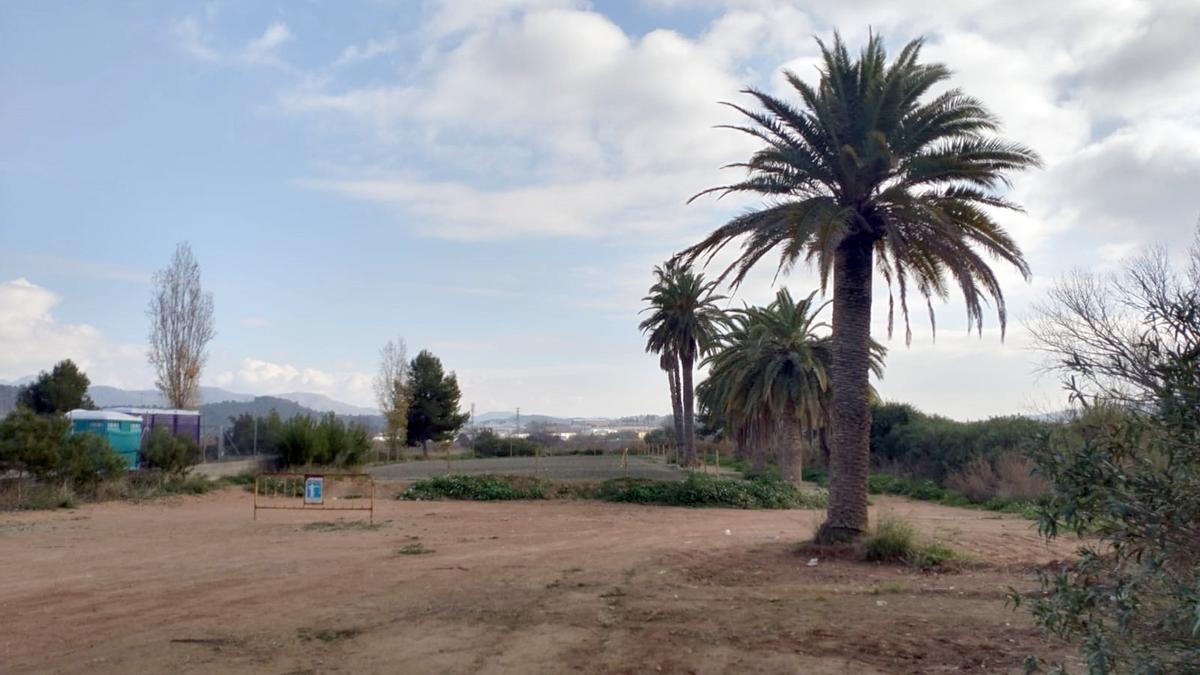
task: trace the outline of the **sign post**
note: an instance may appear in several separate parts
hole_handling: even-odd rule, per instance
[[[373,524],[375,493],[375,484],[371,475],[364,473],[335,473],[323,474],[279,472],[256,474],[254,479],[253,508],[255,521],[259,510],[288,509],[293,510],[369,511],[369,522]]]
[[[324,503],[324,476],[320,475],[306,475],[305,480],[304,504],[320,505]]]

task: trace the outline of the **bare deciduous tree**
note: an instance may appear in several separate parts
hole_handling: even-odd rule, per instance
[[[1163,375],[1155,356],[1163,352],[1178,353],[1194,318],[1180,314],[1180,307],[1195,307],[1200,294],[1200,230],[1198,226],[1186,272],[1172,268],[1167,249],[1158,246],[1126,262],[1119,273],[1101,274],[1078,270],[1055,284],[1045,301],[1035,306],[1030,327],[1040,349],[1051,355],[1047,367],[1068,377],[1067,385],[1076,401],[1084,402],[1093,397],[1135,406],[1152,402],[1162,387]]]
[[[188,243],[178,244],[170,264],[167,268],[156,273],[153,278],[155,290],[147,312],[151,322],[149,359],[156,372],[156,385],[173,408],[194,409],[200,405],[199,386],[200,376],[207,357],[206,346],[214,336],[212,295],[202,291],[199,266]]]
[[[384,418],[384,434],[387,440],[389,453],[399,453],[406,440],[407,430],[407,417],[410,400],[409,381],[409,364],[406,351],[406,345],[403,339],[389,340],[380,351],[380,360],[379,369],[374,381],[376,399]]]

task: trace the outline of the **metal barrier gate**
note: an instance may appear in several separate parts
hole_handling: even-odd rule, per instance
[[[257,521],[257,511],[264,510],[367,511],[372,525],[375,496],[375,485],[372,475],[364,473],[314,473],[278,472],[274,473],[260,473],[254,476],[253,493],[253,519]]]

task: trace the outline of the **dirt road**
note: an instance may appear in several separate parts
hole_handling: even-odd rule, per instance
[[[897,567],[825,559],[812,566],[795,552],[796,542],[810,535],[821,514],[808,511],[696,510],[571,501],[512,503],[379,501],[374,530],[353,527],[354,518],[314,527],[315,513],[269,512],[251,522],[249,494],[234,487],[215,494],[138,504],[108,503],[67,511],[0,515],[0,672],[363,673],[739,672],[818,673],[1016,671],[1025,653],[1066,651],[1038,636],[1027,618],[1002,607],[1007,586],[1029,587],[1028,566],[1070,554],[1071,541],[1045,547],[1023,520],[879,497],[874,508],[892,509],[977,558],[975,566],[955,574],[928,575]]]

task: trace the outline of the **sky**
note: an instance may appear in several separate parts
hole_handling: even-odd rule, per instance
[[[938,335],[915,316],[912,346],[891,339],[881,395],[962,420],[1059,409],[1064,399],[1055,377],[1044,375],[1023,321],[1054,280],[1076,267],[1103,272],[1149,244],[1180,252],[1192,241],[1200,203],[1200,1],[1109,0],[1100,12],[1092,0],[779,1],[775,0],[556,0],[63,3],[28,0],[0,3],[0,299],[0,382],[29,376],[68,356],[81,364],[96,384],[142,388],[154,382],[145,358],[152,273],[166,265],[178,241],[190,242],[214,299],[217,331],[202,382],[245,393],[320,392],[353,404],[370,405],[379,348],[391,338],[436,353],[461,381],[464,406],[560,415],[625,415],[669,412],[666,380],[636,327],[652,267],[758,201],[687,197],[741,175],[718,167],[747,157],[756,145],[714,125],[737,120],[718,101],[748,102],[740,90],[749,85],[788,97],[784,68],[815,81],[816,37],[829,40],[837,29],[856,50],[874,30],[895,54],[909,39],[925,36],[924,59],[946,63],[954,73],[951,84],[981,99],[1003,120],[1003,135],[1036,148],[1046,166],[1018,177],[1007,194],[1027,210],[1001,217],[1030,260],[1033,279],[999,267],[1012,317],[1004,342],[993,315],[980,335],[968,334],[961,300],[937,305]],[[774,281],[767,266],[733,294],[728,306],[769,301],[775,282],[805,296],[815,286],[812,272],[802,269]],[[874,333],[885,337],[886,295],[876,295]]]

